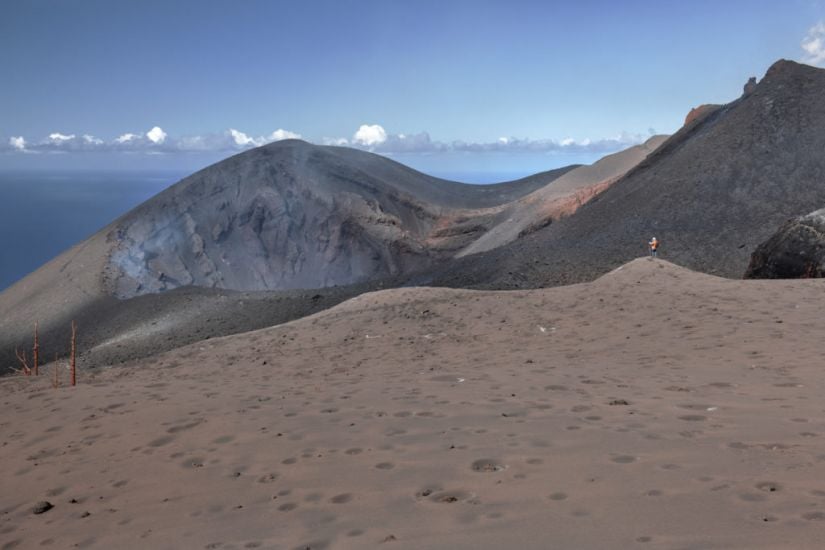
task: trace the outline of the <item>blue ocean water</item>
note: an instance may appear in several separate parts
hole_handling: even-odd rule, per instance
[[[0,171],[0,292],[4,289],[75,244],[95,233],[115,219],[182,178],[186,174],[175,172],[50,171],[46,172],[24,171]]]
[[[517,172],[483,171],[475,171],[471,172],[465,171],[459,172],[430,172],[431,175],[444,179],[463,183],[478,184],[484,185],[505,182],[519,179],[533,174],[535,172],[527,172],[521,171]]]

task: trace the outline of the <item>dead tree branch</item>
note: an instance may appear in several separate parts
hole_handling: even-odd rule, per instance
[[[15,350],[15,354],[17,358],[21,365],[21,369],[16,369],[12,368],[13,371],[20,373],[28,377],[32,372],[30,367],[29,367],[27,355],[25,350],[21,353],[16,346]]]
[[[39,376],[39,343],[38,326],[38,322],[35,322],[34,329],[34,334],[33,357],[33,371],[35,376]]]
[[[72,321],[71,326],[72,331],[71,342],[70,368],[71,372],[71,386],[75,386],[76,384],[76,325],[75,321]]]

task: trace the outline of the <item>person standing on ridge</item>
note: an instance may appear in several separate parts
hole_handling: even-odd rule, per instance
[[[657,256],[657,252],[659,244],[658,239],[657,241],[656,237],[652,237],[648,244],[651,257],[656,258]]]

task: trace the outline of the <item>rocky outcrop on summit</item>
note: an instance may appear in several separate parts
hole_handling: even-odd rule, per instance
[[[755,90],[757,85],[757,81],[756,77],[750,77],[746,83],[743,88],[743,95],[746,96],[751,94]]]
[[[691,109],[687,115],[683,124],[684,127],[688,126],[695,122],[700,121],[714,112],[722,106],[713,104],[704,104]]]
[[[750,264],[745,274],[745,278],[762,279],[815,278],[825,278],[825,209],[821,209],[804,216],[791,220],[784,225],[772,236],[758,247],[752,255]]]

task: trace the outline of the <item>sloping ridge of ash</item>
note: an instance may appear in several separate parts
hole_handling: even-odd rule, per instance
[[[561,176],[549,185],[544,186],[498,209],[498,220],[489,230],[474,241],[455,256],[460,257],[491,250],[501,247],[563,218],[572,215],[583,205],[606,189],[658,148],[669,136],[659,135],[649,138],[646,142],[606,156],[592,164],[578,167]]]
[[[689,118],[686,125],[630,171],[572,215],[500,248],[451,262],[428,280],[429,285],[482,288],[523,288],[575,283],[591,280],[608,271],[646,253],[646,241],[655,235],[661,243],[660,256],[692,270],[740,279],[746,271],[752,252],[788,219],[806,214],[825,203],[825,70],[781,59],[772,65],[758,85],[750,85],[743,96],[726,105],[705,107]]]

